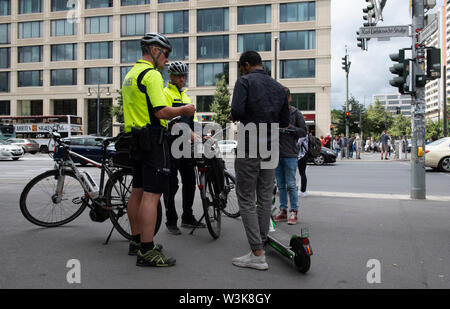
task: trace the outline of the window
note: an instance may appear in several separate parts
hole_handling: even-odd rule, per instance
[[[187,1],[189,0],[158,0],[158,3],[163,3],[176,2],[180,2]]]
[[[51,36],[66,36],[75,35],[76,33],[77,28],[76,27],[77,23],[72,23],[70,22],[66,19],[61,19],[59,20],[52,20],[51,23]]]
[[[54,115],[77,115],[77,100],[55,100],[53,101],[54,109]]]
[[[10,92],[10,72],[0,72],[0,92]]]
[[[141,58],[142,57],[142,53],[140,44],[140,40],[133,40],[129,41],[121,41],[121,63],[128,63],[135,62]]]
[[[34,115],[43,115],[43,101],[41,100],[35,100],[29,101],[31,100],[24,100],[22,101],[21,102],[21,115],[25,116]]]
[[[203,36],[197,38],[197,55],[198,59],[207,59],[224,58],[228,58],[229,54],[229,39],[228,34],[224,36]]]
[[[43,79],[42,78],[42,70],[32,70],[30,71],[19,71],[18,74],[18,87],[38,87],[42,86]]]
[[[112,136],[112,115],[111,117],[110,112],[112,105],[112,99],[100,99],[100,117],[99,121],[101,133],[100,131],[100,136]],[[88,113],[89,116],[87,120],[87,125],[88,129],[87,133],[97,135],[97,109],[98,103],[97,99],[89,99],[87,103]]]
[[[112,7],[113,5],[113,0],[86,0],[85,4],[85,8],[87,9],[94,8],[103,8]]]
[[[315,78],[315,59],[302,59],[300,60],[281,60],[280,63],[281,70],[280,74],[280,78]]]
[[[11,0],[0,0],[0,16],[4,16],[11,15]]]
[[[298,109],[302,111],[314,111],[315,109],[315,93],[302,93],[298,94],[291,94],[292,96],[292,100],[290,104]]]
[[[224,75],[225,75],[228,85],[229,69],[229,63],[207,63],[203,64],[197,64],[197,86],[214,86],[219,79]]]
[[[112,28],[112,16],[102,16],[98,17],[90,17],[85,19],[85,33],[88,34],[110,33]]]
[[[10,57],[11,53],[10,48],[0,48],[0,68],[10,68]]]
[[[280,22],[294,22],[311,21],[315,20],[315,2],[302,2],[299,3],[280,4]]]
[[[113,42],[94,42],[92,43],[86,43],[85,46],[85,58],[86,60],[97,59],[109,59],[113,58]]]
[[[238,35],[238,52],[240,53],[251,50],[258,51],[271,51],[271,33],[257,33],[255,34],[242,34]]]
[[[66,10],[75,9],[75,1],[61,0],[52,0],[51,3],[51,11],[53,12],[58,11],[62,11]]]
[[[42,31],[42,26],[43,22],[41,21],[36,21],[34,22],[22,22],[18,24],[19,28],[18,37],[19,39],[30,38],[36,38],[41,37]]]
[[[170,12],[159,13],[158,26],[159,32],[167,34],[178,33],[184,33],[189,32],[189,11],[174,11]]]
[[[174,60],[187,60],[189,57],[189,40],[186,36],[186,38],[170,38],[170,41],[172,45],[172,51],[169,58],[171,61]]]
[[[149,32],[150,18],[149,14],[133,14],[129,15],[121,15],[121,36],[136,36],[138,35],[143,36],[147,32]]]
[[[238,25],[252,24],[271,23],[271,5],[258,5],[256,6],[250,6],[238,7]]]
[[[280,32],[280,50],[304,50],[315,49],[315,31],[314,30],[310,31],[298,31]]]
[[[42,62],[43,60],[43,46],[25,46],[21,47],[18,47],[18,61],[19,63],[38,62]]]
[[[127,73],[131,70],[132,66],[125,66],[120,68],[121,72],[121,78],[120,85],[122,85],[124,80]]]
[[[229,29],[229,8],[219,8],[217,9],[205,9],[197,10],[197,31],[200,32],[228,31]]]
[[[51,70],[51,86],[76,85],[77,85],[77,69],[59,69],[55,70]]]
[[[262,61],[263,70],[270,76],[271,76],[271,61],[269,60],[265,61]],[[241,70],[240,72],[239,64],[238,66],[238,70],[237,68],[238,73],[238,77],[241,77],[242,75]]]
[[[58,44],[56,45],[52,45],[51,48],[51,61],[72,61],[77,59],[77,44]]]
[[[137,5],[150,4],[150,0],[121,0],[121,6]]]
[[[85,83],[86,85],[99,84],[111,84],[112,82],[112,68],[110,67],[106,67],[102,68],[86,68],[85,71]]]
[[[214,96],[197,96],[196,99],[196,111],[199,112],[210,112],[210,106],[213,102],[214,100]]]
[[[42,12],[43,5],[43,1],[41,0],[19,0],[19,14],[38,13]]]
[[[0,24],[0,44],[10,44],[10,24]]]
[[[10,101],[0,101],[0,115],[10,115]]]

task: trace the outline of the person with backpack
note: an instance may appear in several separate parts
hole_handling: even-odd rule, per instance
[[[297,224],[298,218],[298,197],[297,193],[298,189],[296,181],[296,173],[298,165],[298,155],[299,151],[298,138],[306,136],[306,124],[302,113],[296,108],[290,105],[289,106],[289,110],[290,114],[289,119],[289,131],[281,132],[279,138],[279,144],[280,148],[279,155],[279,163],[275,171],[276,180],[279,192],[280,202],[280,211],[274,218],[275,222],[287,221],[289,225]],[[289,102],[293,99],[288,88],[284,88],[288,95]],[[288,193],[289,191],[290,209],[289,218],[287,213],[288,207]]]

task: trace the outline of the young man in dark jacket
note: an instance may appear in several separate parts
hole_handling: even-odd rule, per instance
[[[280,155],[279,163],[275,171],[280,200],[280,212],[274,217],[274,221],[278,222],[287,220],[289,225],[297,224],[298,218],[298,198],[297,191],[296,174],[298,162],[298,156],[299,150],[298,139],[301,137],[305,137],[307,132],[305,120],[301,112],[290,104],[289,108],[290,112],[289,121],[289,130],[281,131],[279,139],[280,151]],[[288,206],[288,193],[289,191],[290,209],[289,219],[287,214]],[[288,94],[289,102],[292,100],[289,89],[285,88]]]

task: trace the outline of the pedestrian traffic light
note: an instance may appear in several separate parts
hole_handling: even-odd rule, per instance
[[[409,60],[405,60],[405,49],[400,49],[397,54],[390,54],[389,56],[392,61],[397,62],[393,66],[389,68],[390,72],[398,76],[389,81],[390,85],[399,89],[399,93],[404,94],[409,93],[408,84],[407,84],[409,72]]]

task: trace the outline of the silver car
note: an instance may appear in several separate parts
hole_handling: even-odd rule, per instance
[[[2,140],[0,140],[0,159],[10,159],[17,160],[22,157],[24,153],[22,148],[18,146],[9,143],[9,142]]]
[[[29,139],[25,139],[11,138],[7,140],[7,141],[14,145],[16,145],[20,147],[24,150],[24,153],[28,153],[35,154],[38,152],[39,152],[39,143],[36,142],[36,141]]]

